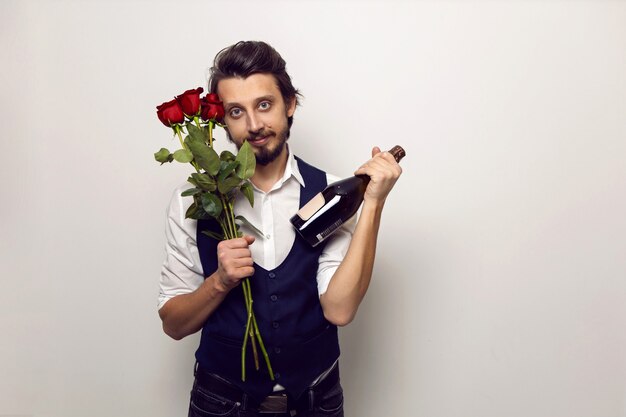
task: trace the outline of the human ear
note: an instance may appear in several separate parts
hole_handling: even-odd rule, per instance
[[[287,100],[286,107],[287,105],[287,117],[292,117],[295,112],[296,106],[296,97],[294,96]]]

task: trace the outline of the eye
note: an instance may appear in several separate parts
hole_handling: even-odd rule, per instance
[[[234,108],[229,111],[229,115],[233,118],[237,118],[241,116],[242,112],[241,109],[237,108]]]
[[[258,104],[260,105],[258,106],[260,110],[269,110],[271,106],[270,102],[268,101],[264,101]]]

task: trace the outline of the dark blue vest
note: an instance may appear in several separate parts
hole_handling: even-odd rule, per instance
[[[294,398],[299,397],[313,380],[332,365],[339,355],[337,328],[325,319],[319,300],[316,277],[319,257],[323,249],[323,243],[312,249],[301,237],[297,236],[286,260],[273,270],[266,270],[254,263],[255,273],[251,278],[254,310],[262,337],[269,356],[276,380],[271,381],[259,349],[260,371],[255,370],[251,345],[246,348],[246,382],[241,381],[241,351],[246,320],[246,310],[241,286],[234,288],[208,319],[203,328],[200,345],[196,353],[196,358],[202,368],[219,375],[235,384],[259,402],[271,393],[274,385],[279,382]],[[210,276],[217,268],[216,250],[217,241],[203,234],[201,230],[220,230],[216,222],[212,220],[199,220],[197,228],[197,244],[205,276]],[[300,208],[327,185],[326,173],[296,158],[305,186],[300,188]]]

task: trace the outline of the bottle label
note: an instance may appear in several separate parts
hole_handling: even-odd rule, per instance
[[[315,220],[326,212],[338,203],[341,199],[340,195],[336,195],[327,203],[320,209],[308,220],[300,227],[300,230],[304,230],[308,225],[315,221]]]
[[[325,204],[325,200],[322,194],[323,193],[319,193],[314,197],[297,212],[297,214],[302,220],[306,221]]]
[[[316,236],[318,240],[318,243],[323,241],[324,239],[330,235],[343,224],[343,221],[340,219],[334,223],[327,228]]]

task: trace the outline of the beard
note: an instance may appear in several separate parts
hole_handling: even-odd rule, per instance
[[[260,148],[254,148],[256,163],[263,166],[267,165],[274,161],[282,152],[290,135],[290,128],[286,126],[286,128],[277,133],[276,133],[269,129],[263,129],[244,138],[244,140],[253,140],[256,138],[268,136],[277,136],[278,142],[272,150],[267,145]],[[242,145],[237,145],[237,142],[234,141],[228,129],[225,129],[228,138],[231,142],[236,144],[239,149]]]

